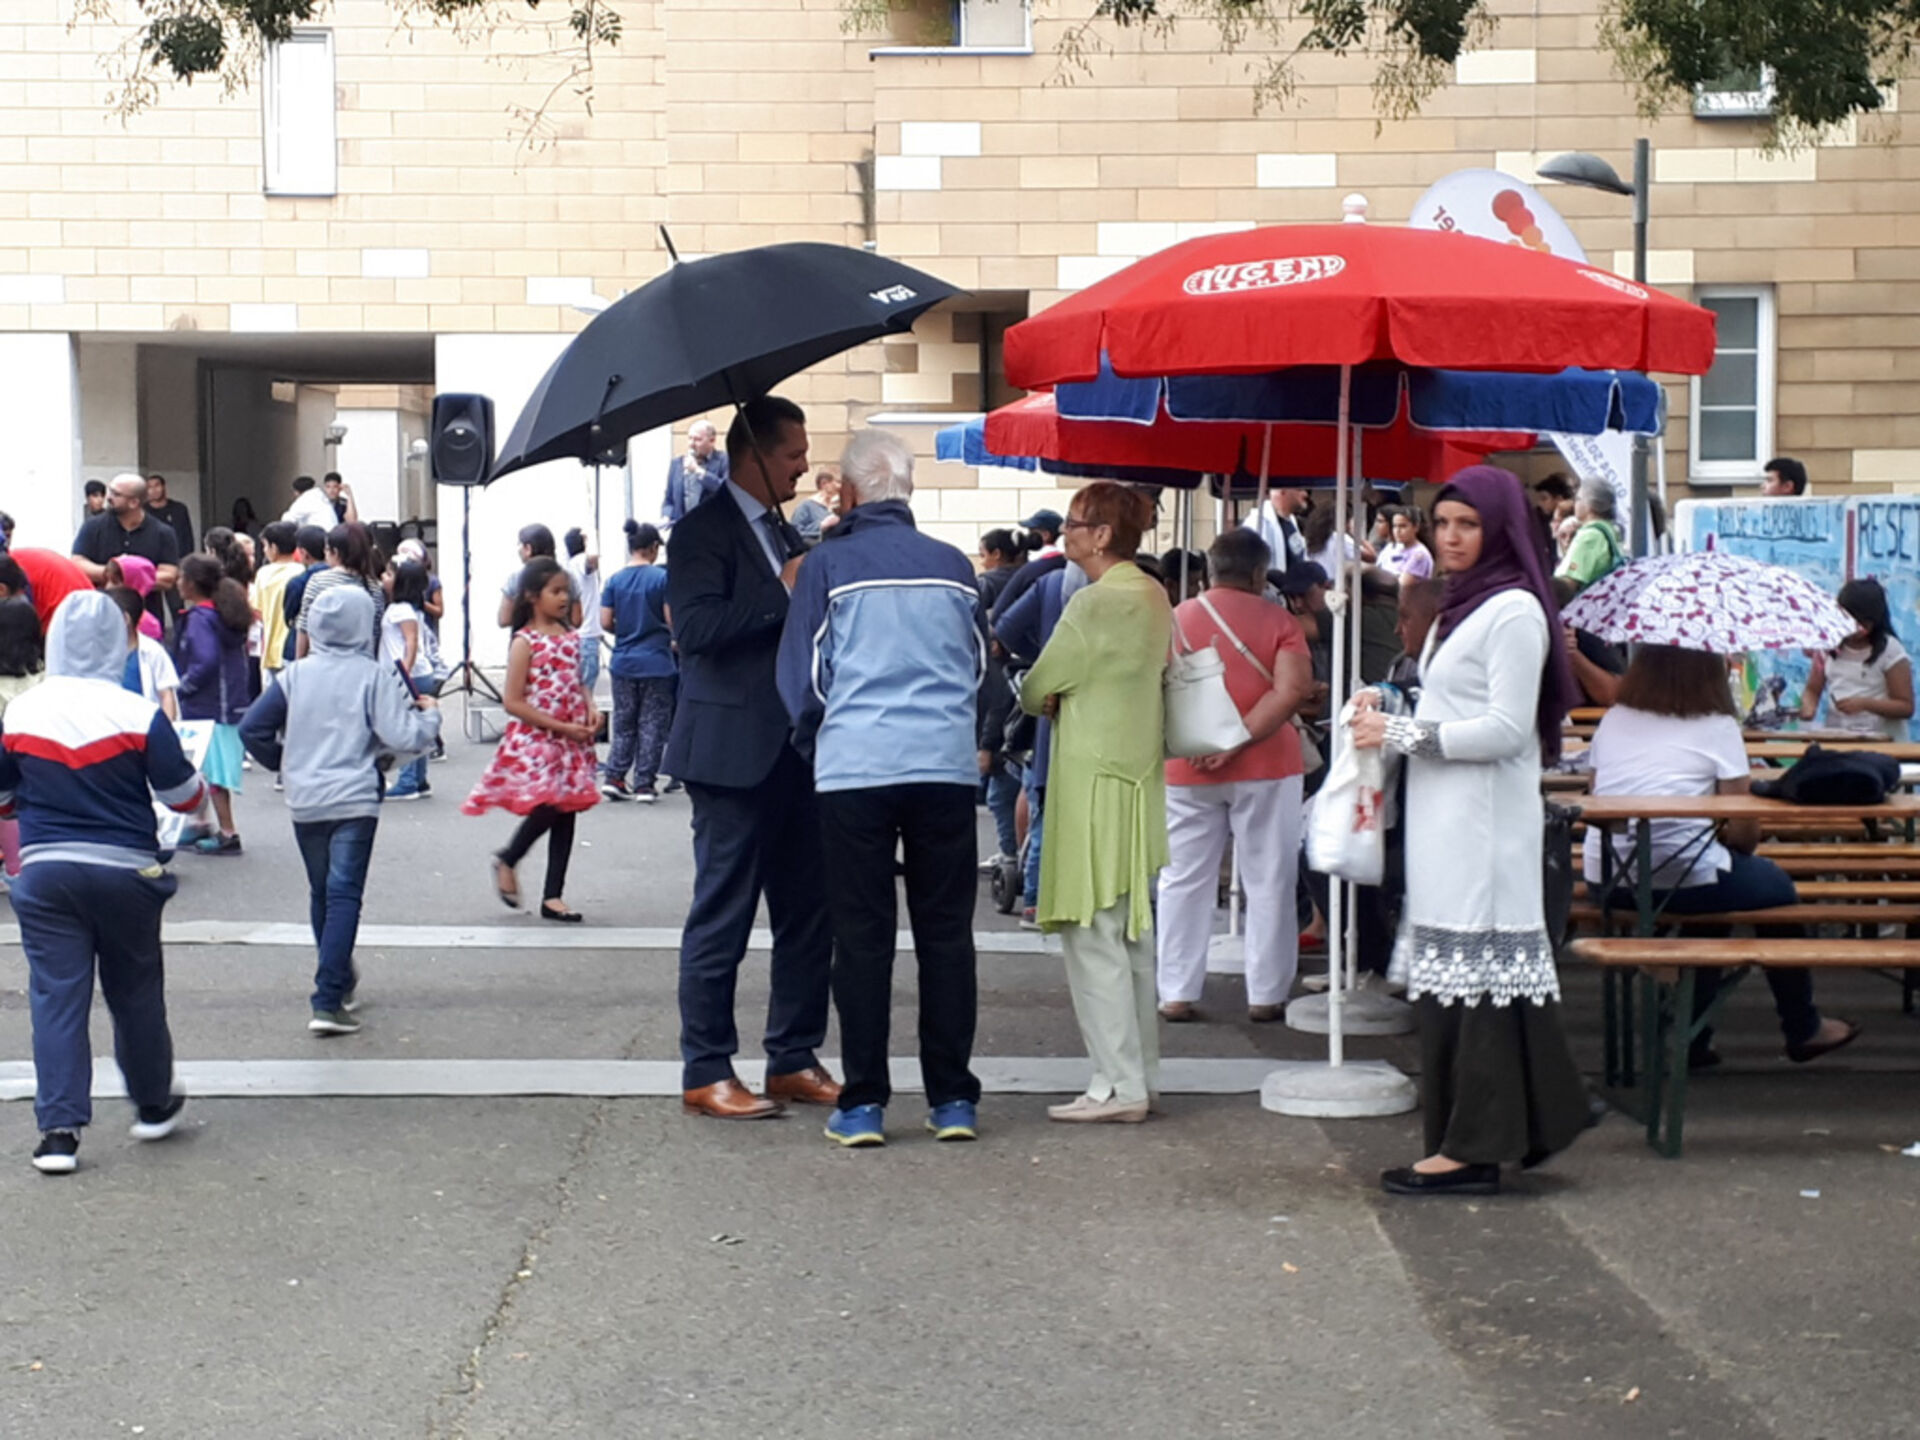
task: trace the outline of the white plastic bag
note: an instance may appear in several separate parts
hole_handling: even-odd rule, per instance
[[[1349,701],[1330,737],[1334,752],[1327,779],[1315,797],[1307,837],[1308,862],[1315,871],[1361,885],[1379,885],[1384,878],[1386,819],[1384,797],[1387,773],[1385,752],[1381,749],[1360,749],[1353,744],[1350,727],[1356,707]]]

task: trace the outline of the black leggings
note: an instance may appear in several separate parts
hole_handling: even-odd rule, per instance
[[[497,856],[511,867],[516,867],[543,834],[549,836],[543,902],[562,898],[574,837],[576,814],[571,811],[563,811],[551,806],[540,806],[524,817],[506,847]]]

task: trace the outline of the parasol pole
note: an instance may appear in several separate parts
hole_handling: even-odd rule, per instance
[[[1272,426],[1270,422],[1263,427],[1260,466],[1257,485],[1255,527],[1257,533],[1265,534],[1268,522],[1269,476],[1272,435]]]
[[[1329,947],[1328,1024],[1328,1063],[1336,1068],[1344,1064],[1343,1016],[1346,984],[1345,965],[1349,949],[1346,922],[1350,889],[1345,880],[1337,880],[1330,889],[1327,934]],[[1332,616],[1334,627],[1328,713],[1331,719],[1329,739],[1338,733],[1340,713],[1347,697],[1346,670],[1348,643],[1346,619],[1351,598],[1351,569],[1343,561],[1333,595]],[[1350,425],[1351,365],[1341,365],[1337,425],[1335,510],[1337,523],[1347,513],[1350,476]]]
[[[1419,1104],[1414,1084],[1391,1065],[1374,1060],[1348,1064],[1344,1055],[1345,953],[1349,950],[1346,920],[1348,886],[1340,880],[1330,888],[1328,924],[1329,984],[1325,997],[1324,1022],[1329,1039],[1327,1062],[1283,1062],[1267,1075],[1261,1086],[1262,1109],[1290,1115],[1329,1118],[1353,1118],[1406,1113]],[[1348,650],[1347,604],[1352,594],[1357,567],[1345,563],[1343,542],[1341,572],[1331,604],[1335,621],[1333,662],[1330,677],[1331,744],[1341,743],[1337,716],[1346,699]],[[1342,364],[1340,377],[1338,447],[1336,466],[1336,516],[1343,516],[1348,508],[1351,476],[1349,441],[1350,430],[1351,366]],[[1321,1028],[1308,1015],[1318,1011],[1317,997],[1304,997],[1288,1004],[1286,1020],[1290,1028],[1309,1030]]]

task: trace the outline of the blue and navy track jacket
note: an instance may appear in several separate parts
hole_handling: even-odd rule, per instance
[[[986,663],[986,634],[972,565],[957,548],[919,533],[905,501],[884,501],[856,506],[806,558],[798,572],[778,656],[778,689],[795,726],[794,745],[813,760],[816,788],[822,792],[918,783],[977,784],[976,695]]]

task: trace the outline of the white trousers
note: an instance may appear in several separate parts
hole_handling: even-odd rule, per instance
[[[1284,1004],[1292,990],[1298,963],[1298,931],[1295,893],[1302,828],[1302,777],[1284,779],[1167,787],[1167,809],[1171,860],[1160,876],[1158,890],[1158,990],[1161,1001],[1194,1002],[1201,997],[1215,913],[1219,871],[1228,834],[1233,838],[1246,900],[1243,931],[1248,1005]]]
[[[1095,913],[1089,925],[1067,925],[1059,928],[1074,1011],[1094,1070],[1085,1093],[1095,1100],[1117,1099],[1129,1105],[1145,1101],[1158,1090],[1159,1042],[1154,995],[1154,951],[1151,933],[1129,940],[1126,935],[1130,898],[1124,894],[1114,905]]]

